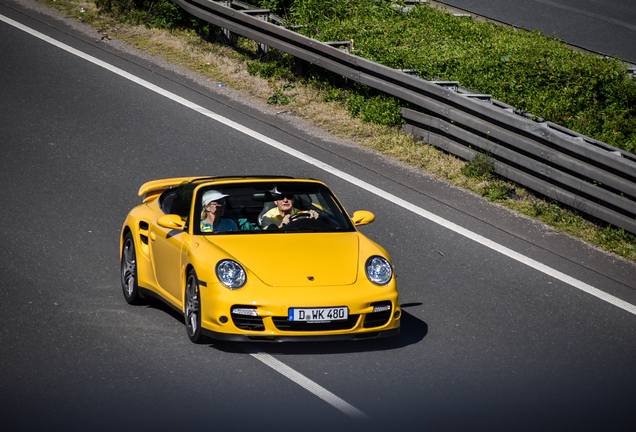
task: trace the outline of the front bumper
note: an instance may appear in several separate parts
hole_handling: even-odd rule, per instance
[[[201,287],[202,329],[206,335],[218,340],[247,341],[313,341],[375,339],[399,334],[401,311],[397,289],[394,282],[385,287],[369,286],[346,286],[318,287],[312,290],[289,287],[283,288],[265,287],[261,290],[245,289],[231,291],[216,284],[207,284]],[[318,323],[295,322],[288,321],[289,309],[293,307],[317,308],[341,307],[346,306],[349,312],[348,319],[327,321]],[[255,314],[243,313],[247,310],[253,310]],[[243,312],[233,313],[235,308]]]
[[[378,339],[386,337],[397,336],[400,332],[400,327],[398,327],[388,330],[341,334],[325,335],[271,335],[239,334],[220,333],[205,329],[202,329],[202,333],[206,336],[213,339],[222,341],[245,342],[268,342],[272,343],[281,342],[315,342],[334,341],[357,340],[367,340]]]

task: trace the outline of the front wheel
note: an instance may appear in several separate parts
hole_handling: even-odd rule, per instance
[[[136,255],[134,242],[132,234],[129,232],[125,235],[122,249],[121,268],[120,266],[121,275],[121,281],[123,294],[126,300],[130,304],[137,304],[140,302],[140,298],[137,274]]]
[[[204,339],[201,333],[201,306],[200,295],[197,276],[195,271],[193,269],[188,272],[185,290],[185,297],[184,318],[188,336],[193,343],[201,343]]]

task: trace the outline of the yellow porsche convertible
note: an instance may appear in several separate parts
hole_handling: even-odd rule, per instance
[[[121,230],[121,282],[125,300],[131,304],[143,302],[147,296],[157,297],[184,315],[188,337],[195,343],[207,338],[240,341],[306,341],[379,338],[399,334],[401,312],[393,267],[390,258],[384,249],[360,233],[355,227],[373,222],[375,216],[367,211],[357,211],[350,217],[330,189],[320,181],[287,177],[260,176],[256,177],[194,177],[157,180],[143,184],[138,192],[144,202],[130,211]]]

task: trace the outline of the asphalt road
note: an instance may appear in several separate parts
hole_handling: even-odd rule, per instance
[[[557,38],[569,44],[591,51],[612,57],[616,56],[632,64],[636,63],[636,5],[633,0],[444,0],[440,2],[475,14],[518,27],[530,30],[541,30],[544,35]]]
[[[74,431],[290,429],[308,431],[343,430],[633,431],[636,375],[636,267],[375,154],[318,134],[298,121],[246,102],[226,87],[200,81],[93,34],[8,0],[0,0],[0,181],[2,185],[0,271],[0,423],[5,431],[59,430]],[[359,343],[279,344],[189,343],[181,316],[157,303],[139,307],[128,306],[121,295],[118,254],[120,228],[127,211],[141,200],[135,195],[142,182],[171,176],[249,174],[282,174],[323,179],[331,186],[350,213],[361,208],[376,213],[377,220],[362,231],[387,249],[395,262],[404,313],[400,337]]]

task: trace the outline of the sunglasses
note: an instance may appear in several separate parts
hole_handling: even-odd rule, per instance
[[[224,206],[226,204],[224,199],[221,201],[212,201],[206,205],[210,206],[208,205],[220,206]]]

